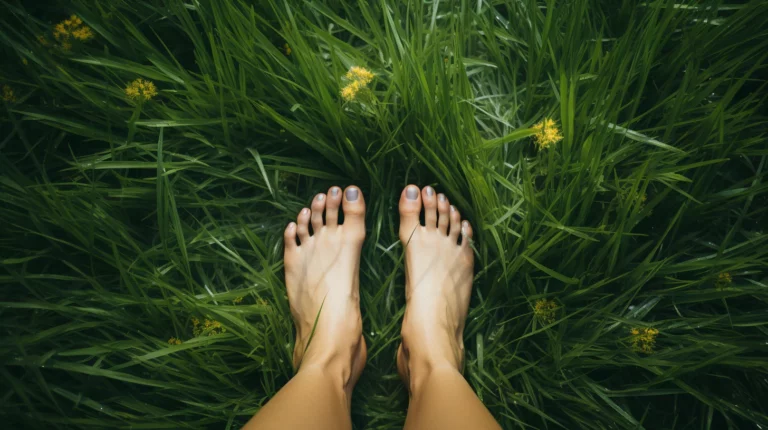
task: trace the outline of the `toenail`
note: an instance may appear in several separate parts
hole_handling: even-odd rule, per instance
[[[426,186],[426,191],[427,195],[431,197],[432,196],[434,195],[434,190],[433,188],[428,186],[427,188]]]
[[[309,213],[309,209],[305,208],[303,209],[302,210],[302,214],[306,214],[305,215]]]
[[[348,201],[352,202],[357,200],[359,195],[359,190],[355,188],[351,188],[346,191],[346,195],[347,201]]]
[[[319,201],[323,201],[325,199],[325,195],[321,194],[320,193],[317,197],[318,202]]]
[[[453,212],[457,211],[456,210],[455,206],[451,205],[450,207],[450,211]]]
[[[339,192],[339,188],[335,187],[331,189],[331,195],[333,196],[337,196]]]
[[[418,189],[415,187],[408,187],[406,191],[406,196],[408,200],[416,200],[418,197]]]
[[[462,224],[462,226],[466,228],[466,227],[470,226],[469,225],[468,221],[463,221]]]
[[[438,197],[439,201],[444,202],[446,201],[446,196],[443,194],[439,194]]]

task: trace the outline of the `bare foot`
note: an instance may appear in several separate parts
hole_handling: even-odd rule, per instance
[[[367,354],[366,345],[362,333],[362,323],[359,305],[359,266],[361,249],[365,234],[364,216],[365,206],[362,194],[357,187],[351,186],[342,193],[339,187],[330,188],[328,194],[319,194],[314,198],[310,209],[304,207],[297,217],[297,223],[290,223],[285,231],[285,274],[288,297],[297,335],[293,357],[294,367],[300,370],[309,367],[317,367],[339,376],[349,401],[351,392],[364,366]],[[343,226],[338,224],[339,207],[341,203],[345,219]],[[313,232],[310,236],[310,222]],[[325,223],[322,217],[325,210]]]
[[[401,332],[402,340],[397,357],[398,371],[411,392],[415,391],[421,380],[431,369],[447,366],[461,371],[464,356],[463,335],[472,286],[473,270],[473,254],[470,245],[473,230],[467,221],[462,222],[458,211],[443,194],[436,195],[434,189],[427,187],[421,191],[414,185],[409,185],[403,190],[399,204],[401,218],[399,236],[405,250],[406,294],[406,308]],[[426,226],[420,224],[419,215],[423,207]]]

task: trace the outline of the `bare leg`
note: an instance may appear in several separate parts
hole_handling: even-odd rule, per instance
[[[300,370],[246,425],[244,429],[270,430],[275,429],[351,429],[350,407],[352,391],[363,369],[367,352],[362,333],[362,322],[359,307],[359,264],[361,247],[365,234],[364,216],[365,206],[362,194],[357,187],[348,187],[342,195],[340,188],[332,187],[327,194],[318,194],[313,201],[311,210],[306,208],[299,213],[296,224],[292,223],[285,230],[285,264],[287,293],[296,329],[296,343],[293,356],[294,366]],[[345,221],[343,225],[337,224],[340,203],[343,207]],[[311,223],[314,234],[308,232]],[[323,223],[323,210],[327,217]]]
[[[430,186],[420,191],[414,184],[403,189],[399,205],[401,218],[400,238],[405,247],[406,289],[406,308],[402,330],[402,343],[398,351],[397,361],[399,373],[409,388],[410,400],[405,429],[500,429],[498,424],[474,393],[460,372],[464,359],[463,332],[471,293],[473,272],[473,255],[469,244],[473,230],[467,221],[462,222],[458,211],[443,194],[437,195]],[[423,206],[425,226],[420,225],[419,216]]]

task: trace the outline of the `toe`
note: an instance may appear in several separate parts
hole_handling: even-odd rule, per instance
[[[364,236],[365,232],[365,223],[364,219],[365,213],[365,204],[362,192],[357,186],[348,186],[344,192],[342,205],[344,213],[344,230],[345,234],[351,233],[360,236]]]
[[[296,224],[292,222],[289,223],[284,232],[284,245],[286,253],[294,250],[297,248],[296,235]]]
[[[435,230],[437,226],[437,200],[434,189],[430,186],[426,186],[422,191],[422,197],[425,213],[425,225],[428,230]]]
[[[400,220],[399,236],[402,243],[407,244],[412,234],[419,225],[419,216],[421,209],[421,194],[419,188],[414,185],[409,185],[402,191],[399,204]]]
[[[471,225],[468,221],[463,221],[461,225],[461,247],[469,249],[471,241],[473,235],[473,231]]]
[[[327,196],[326,207],[326,214],[325,223],[326,227],[336,227],[338,224],[338,216],[339,212],[338,210],[340,206],[342,197],[341,194],[341,190],[338,186],[334,186],[329,189]]]
[[[461,219],[460,214],[458,210],[454,205],[450,205],[449,210],[450,223],[449,236],[455,244],[457,242],[460,233],[461,227]]]
[[[313,200],[311,206],[311,224],[314,232],[317,233],[323,226],[323,212],[325,208],[326,204],[326,194],[319,193]]]
[[[450,208],[450,203],[445,195],[441,193],[437,197],[438,222],[437,224],[439,232],[444,235],[447,235],[448,227],[450,223],[450,214],[449,216]]]
[[[308,228],[310,216],[310,210],[307,208],[303,208],[299,213],[297,217],[297,233],[300,241],[303,246],[309,238],[309,230]]]

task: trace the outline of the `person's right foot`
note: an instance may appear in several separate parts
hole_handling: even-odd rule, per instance
[[[403,190],[399,204],[401,218],[399,236],[405,250],[406,294],[406,306],[401,333],[402,341],[397,356],[398,372],[412,392],[422,375],[437,367],[449,366],[461,371],[464,356],[463,335],[472,286],[473,270],[473,254],[470,245],[473,230],[467,221],[462,222],[458,211],[443,194],[436,194],[430,186],[421,191],[414,185],[409,185]],[[421,225],[419,215],[423,207],[426,226]]]

